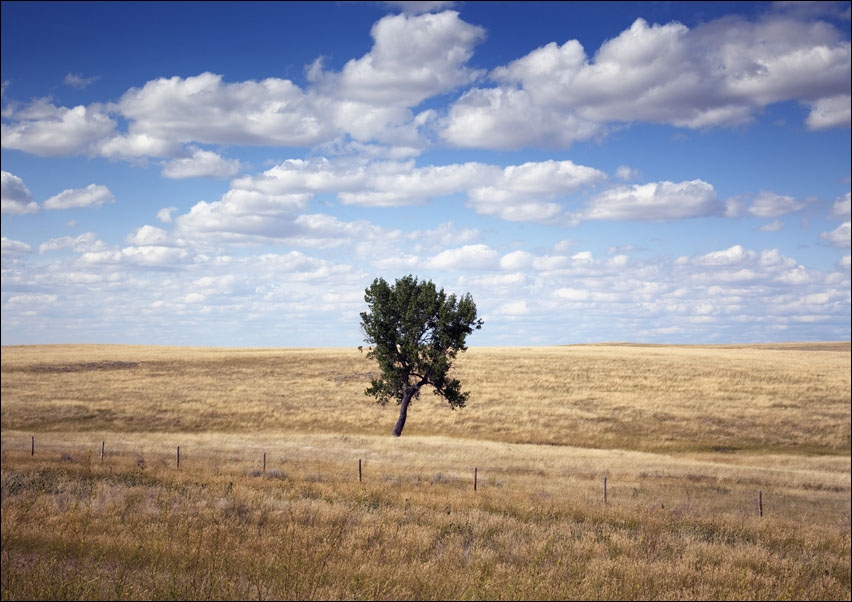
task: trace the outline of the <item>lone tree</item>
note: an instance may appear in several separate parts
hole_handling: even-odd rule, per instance
[[[442,288],[439,292],[432,282],[419,282],[416,277],[409,275],[390,285],[382,278],[377,278],[364,292],[369,311],[361,313],[361,326],[366,342],[371,344],[366,357],[377,360],[382,375],[373,379],[364,394],[376,397],[378,404],[385,405],[393,398],[400,407],[400,414],[393,431],[394,436],[400,436],[406,421],[408,408],[412,400],[419,397],[420,389],[427,384],[433,386],[435,394],[444,397],[453,409],[464,407],[470,392],[462,392],[460,380],[447,377],[458,351],[466,351],[465,339],[475,329],[480,329],[483,322],[477,316],[475,303],[468,293],[458,299],[454,294],[447,295]]]

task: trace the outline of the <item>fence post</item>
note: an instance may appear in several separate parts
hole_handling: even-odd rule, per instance
[[[358,465],[358,469],[359,481],[360,484],[362,481],[362,461],[359,457]]]
[[[34,456],[34,436],[31,436],[31,456]]]
[[[478,490],[477,489],[477,469],[475,466],[474,473],[474,491]]]
[[[180,468],[180,446],[177,446],[177,468]]]
[[[103,462],[104,458],[105,442],[106,441],[102,441],[102,444],[100,457],[100,461]]]
[[[758,501],[758,508],[759,516],[762,517],[763,515],[763,507],[762,494],[762,490],[759,490]]]
[[[264,452],[263,455],[263,472],[265,475],[266,467],[266,452]]]
[[[607,495],[607,478],[608,477],[604,476],[603,481],[603,485],[604,501],[605,505],[608,504]]]

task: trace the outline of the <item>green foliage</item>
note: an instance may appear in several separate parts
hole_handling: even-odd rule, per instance
[[[432,386],[436,395],[444,397],[452,409],[464,407],[470,393],[461,391],[461,383],[448,375],[458,352],[466,350],[466,337],[482,325],[482,320],[477,318],[476,306],[469,293],[459,298],[440,290],[430,281],[422,282],[410,274],[391,285],[380,277],[364,292],[369,311],[361,313],[361,326],[367,343],[371,345],[367,357],[377,361],[382,374],[374,379],[364,393],[375,398],[382,405],[393,399],[400,405],[419,395],[420,389],[427,384]]]

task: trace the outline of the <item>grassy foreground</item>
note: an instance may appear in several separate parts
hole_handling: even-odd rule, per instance
[[[362,394],[375,368],[357,350],[203,349],[109,346],[2,347],[2,599],[850,599],[850,344],[809,345],[684,347],[612,345],[541,348],[473,348],[459,358],[457,374],[471,394],[468,408],[454,412],[427,392],[413,405],[402,438],[391,437],[397,407],[380,408]]]

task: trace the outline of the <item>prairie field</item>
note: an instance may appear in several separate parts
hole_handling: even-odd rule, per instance
[[[458,357],[454,372],[470,395],[467,407],[454,411],[427,389],[411,406],[402,437],[391,437],[399,407],[378,405],[363,393],[378,368],[356,349],[227,349],[95,345],[3,346],[2,352],[2,599],[235,599],[411,599],[850,600],[850,347],[849,343],[681,346],[619,344],[516,348],[472,348]]]

